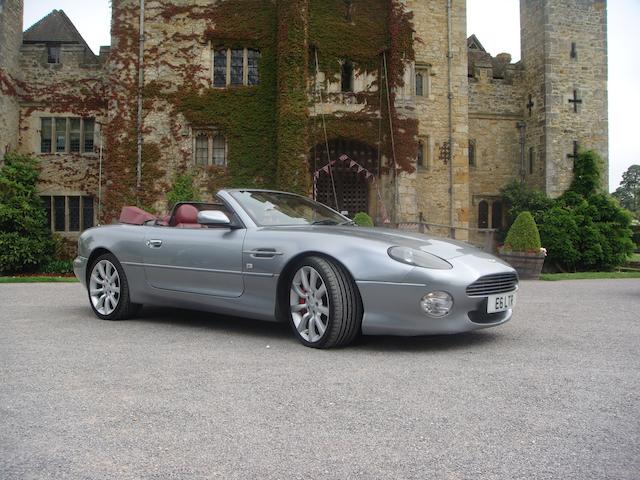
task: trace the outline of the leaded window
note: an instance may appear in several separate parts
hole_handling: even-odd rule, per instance
[[[247,49],[247,85],[255,85],[259,84],[259,69],[260,51],[253,49]]]
[[[80,118],[69,118],[69,151],[73,153],[80,152],[80,143],[81,133],[80,122],[81,124]]]
[[[212,128],[194,131],[194,163],[198,166],[206,166],[211,165],[226,166],[227,160],[227,150],[226,139],[224,135]]]
[[[227,71],[227,49],[219,49],[215,50],[213,59],[214,63],[213,80],[213,87],[225,87],[227,83],[226,79]]]
[[[424,95],[423,90],[423,73],[421,72],[417,72],[415,76],[415,94],[418,96],[422,96]]]
[[[258,85],[260,81],[260,76],[259,67],[261,55],[260,51],[256,49],[246,48],[216,48],[213,52],[213,60],[212,85],[216,87],[239,86],[243,85],[248,86]]]
[[[478,211],[478,228],[488,228],[489,222],[489,207],[487,201],[483,200],[479,202]]]
[[[41,118],[41,132],[40,151],[43,153],[50,153],[52,145],[52,118]]]
[[[57,195],[55,196],[41,196],[46,215],[46,225],[48,229],[58,232],[78,232],[94,226],[94,198],[90,196],[72,196]]]
[[[91,118],[65,117],[42,117],[40,120],[40,153],[93,153],[94,145],[94,136],[95,120]]]
[[[244,49],[231,49],[231,59],[230,84],[233,85],[243,85],[244,69]]]

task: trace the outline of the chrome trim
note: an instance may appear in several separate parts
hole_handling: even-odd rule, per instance
[[[253,272],[239,271],[235,271],[216,269],[211,269],[192,267],[186,267],[166,265],[152,264],[147,264],[136,262],[121,262],[123,265],[141,267],[146,267],[163,268],[180,270],[199,271],[215,273],[222,273],[238,275],[242,275],[264,277],[275,277],[279,276],[278,274],[270,273]]]
[[[402,286],[421,287],[425,287],[426,289],[427,285],[426,284],[414,283],[393,282],[373,281],[359,280],[355,280],[357,284],[376,285],[387,285]]]
[[[168,265],[152,264],[147,263],[129,262],[121,262],[124,264],[132,266],[136,266],[156,268],[164,268],[178,270],[199,271],[215,273],[237,274],[240,275],[245,272],[239,271],[224,270],[216,269],[212,269],[193,267],[188,267]]]

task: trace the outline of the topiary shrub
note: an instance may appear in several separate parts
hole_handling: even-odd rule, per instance
[[[200,192],[195,183],[195,176],[191,173],[184,173],[176,176],[172,184],[171,188],[167,193],[167,201],[169,208],[173,207],[176,203],[183,201],[200,201]]]
[[[367,227],[373,227],[374,225],[372,218],[366,213],[364,212],[359,212],[354,216],[353,220],[358,226]]]
[[[518,216],[509,230],[503,246],[505,251],[530,252],[539,252],[541,247],[540,235],[535,221],[529,211],[523,211]]]
[[[7,154],[4,158],[4,164],[0,170],[0,274],[16,273],[34,270],[52,254],[54,246],[50,233],[46,225],[46,214],[43,204],[36,191],[36,185],[39,173],[37,160],[27,156],[15,154]]]

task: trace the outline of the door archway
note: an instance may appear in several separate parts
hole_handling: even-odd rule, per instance
[[[370,213],[370,183],[366,177],[349,166],[349,162],[337,161],[342,155],[346,155],[370,172],[377,175],[378,150],[365,143],[353,140],[338,138],[329,141],[329,153],[331,161],[335,162],[331,168],[338,206],[335,201],[332,184],[331,175],[320,175],[317,180],[316,189],[316,200],[329,206],[339,211],[347,211],[351,217],[358,212],[365,212]],[[328,164],[326,149],[326,144],[320,143],[315,146],[310,153],[312,173],[324,167]]]

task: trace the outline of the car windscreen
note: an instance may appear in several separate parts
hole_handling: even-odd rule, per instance
[[[321,204],[310,199],[291,194],[274,192],[254,191],[232,191],[232,195],[258,226],[305,225],[338,225],[350,222],[347,218]]]

